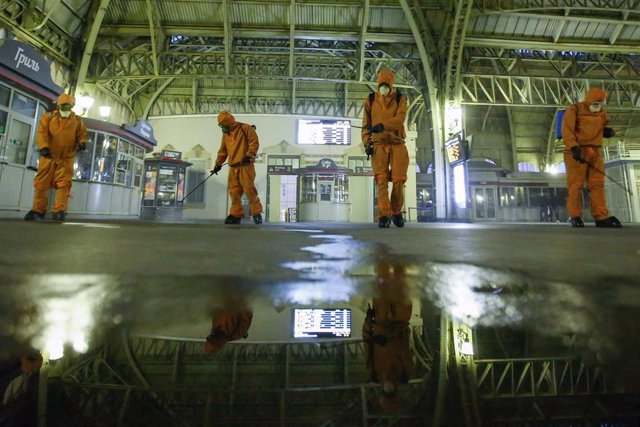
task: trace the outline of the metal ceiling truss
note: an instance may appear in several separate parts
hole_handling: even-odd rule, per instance
[[[166,52],[161,54],[157,65],[163,70],[162,77],[187,77],[200,78],[221,76],[238,78],[283,79],[301,78],[347,82],[359,82],[357,58],[316,54],[297,55],[294,62],[294,68],[291,73],[289,59],[286,55],[262,52],[235,52],[229,66],[229,73],[226,72],[226,55],[218,50],[208,52]],[[88,81],[123,79],[148,79],[156,77],[153,53],[147,50],[123,51],[113,51],[98,50],[94,55],[92,63],[91,76],[86,77]],[[416,86],[421,82],[415,74],[420,68],[420,58],[366,57],[363,64],[365,80],[374,80],[379,68],[383,65],[398,71],[396,84]]]
[[[366,381],[364,345],[360,339],[326,343],[229,343],[214,358],[203,353],[201,340],[186,339],[182,340],[148,337],[123,337],[123,341],[61,370],[61,377],[49,377],[49,390],[64,391],[49,398],[56,407],[74,406],[88,419],[111,419],[119,426],[134,418],[138,424],[167,419],[176,425],[235,423],[302,423],[330,425],[356,424],[363,425],[388,424],[390,417],[384,415],[377,404],[379,387]],[[419,405],[428,387],[425,379],[415,379],[406,387],[407,403],[413,407]],[[423,410],[398,416],[413,426],[425,417]],[[419,367],[417,372],[425,372]]]
[[[445,107],[449,107],[454,108],[460,106],[460,86],[462,71],[462,61],[464,42],[470,15],[473,3],[473,0],[456,0],[455,14],[452,22],[451,37],[447,46],[448,52],[445,75]]]
[[[523,76],[511,76],[464,73],[462,77],[462,104],[517,106],[565,107],[583,99],[587,90],[592,87],[601,87],[609,93],[607,104],[607,110],[624,109],[640,109],[640,79],[630,80],[617,79],[612,80],[581,78],[535,77]]]
[[[345,105],[344,101],[302,97],[296,94],[294,107],[291,97],[277,98],[268,97],[258,98],[232,98],[216,96],[210,97],[199,96],[194,110],[190,97],[170,96],[164,95],[156,101],[150,111],[150,116],[184,115],[195,114],[212,114],[223,110],[232,111],[236,114],[288,114],[314,116],[343,117],[358,119],[362,117],[363,100],[349,100]]]
[[[614,385],[600,366],[587,364],[580,359],[552,358],[544,359],[521,359],[475,360],[475,380],[483,414],[487,414],[483,420],[486,424],[494,426],[513,426],[532,425],[536,422],[551,423],[555,425],[591,425],[595,422],[607,423],[624,422],[620,425],[632,425],[637,422],[640,416],[640,399],[637,395],[625,394],[619,385]]]
[[[474,8],[482,12],[504,11],[557,10],[563,10],[594,11],[598,10],[612,12],[631,12],[640,13],[640,0],[475,0]]]
[[[0,24],[6,27],[26,41],[38,48],[42,49],[46,55],[55,59],[66,66],[73,64],[71,58],[75,40],[61,28],[50,20],[48,20],[42,25],[30,30],[25,29],[25,23],[29,21],[30,5],[28,0],[0,0]]]
[[[468,48],[465,53],[466,59],[465,71],[474,72],[484,69],[491,69],[494,63],[498,64],[500,72],[506,75],[518,74],[533,75],[542,75],[556,77],[570,77],[614,79],[621,78],[640,79],[640,62],[634,62],[631,57],[626,55],[603,53],[587,53],[529,50],[519,50],[500,48]]]
[[[168,92],[175,87],[174,83],[167,85],[167,91],[158,94],[156,104],[147,109],[151,115],[211,113],[212,109],[226,104],[236,112],[292,114],[324,114],[335,116],[360,117],[363,99],[351,100],[345,90],[346,85],[354,83],[361,86],[368,86],[368,81],[373,81],[382,65],[396,70],[396,84],[410,99],[422,95],[412,89],[422,82],[421,60],[417,58],[414,46],[368,46],[363,63],[359,63],[358,44],[353,42],[317,41],[297,40],[292,71],[290,49],[285,43],[268,40],[237,40],[232,58],[228,58],[218,39],[189,37],[172,40],[169,50],[161,53],[157,67],[162,70],[162,77],[155,76],[155,55],[144,43],[131,50],[116,49],[112,39],[110,47],[97,50],[92,61],[91,76],[86,79],[106,88],[132,103],[139,97],[167,79],[190,79],[190,107],[185,96],[175,97]],[[214,79],[218,77],[225,80],[225,88],[233,81],[243,81],[243,95],[219,94],[221,99],[207,99],[206,88],[197,88],[197,79]],[[338,98],[327,99],[305,99],[298,89],[299,82],[342,83]],[[290,82],[286,98],[281,99],[282,92],[273,99],[255,99],[254,83],[264,80]],[[359,82],[360,68],[366,81]],[[117,81],[131,82],[126,85]]]

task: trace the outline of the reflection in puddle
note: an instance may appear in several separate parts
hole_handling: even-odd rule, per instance
[[[321,239],[325,242],[312,246],[304,247],[300,250],[313,254],[315,259],[311,261],[305,261],[285,263],[283,267],[299,271],[301,280],[280,285],[277,295],[279,303],[296,304],[301,304],[347,302],[356,294],[358,280],[350,275],[352,269],[366,253],[367,247],[349,236],[321,234],[309,236],[313,239]]]
[[[309,234],[315,244],[302,248],[312,259],[282,265],[296,279],[263,283],[252,277],[115,277],[96,275],[34,275],[1,288],[7,337],[48,352],[53,361],[67,347],[88,355],[77,360],[67,357],[47,365],[55,408],[64,406],[76,425],[87,419],[120,419],[125,423],[156,424],[166,417],[173,424],[223,424],[248,425],[286,422],[302,425],[386,425],[396,418],[396,425],[417,425],[431,419],[437,407],[439,343],[445,335],[453,347],[468,341],[476,351],[461,368],[454,358],[444,360],[444,372],[452,373],[446,394],[451,408],[465,408],[457,401],[464,391],[480,418],[512,420],[512,426],[526,418],[521,400],[546,396],[545,409],[552,407],[576,425],[583,419],[569,412],[578,407],[584,414],[597,407],[602,422],[614,420],[603,415],[625,410],[628,417],[616,425],[638,425],[637,402],[627,400],[638,391],[638,354],[640,334],[637,317],[640,295],[634,286],[609,284],[594,288],[541,281],[515,273],[462,264],[439,264],[406,259],[343,235]],[[292,310],[301,307],[336,307],[350,310],[352,336],[347,339],[294,339]],[[96,331],[112,331],[115,326],[138,334],[116,334],[102,347],[94,348]],[[449,409],[447,421],[464,425],[466,412]],[[456,321],[454,330],[439,330],[439,318],[444,314]],[[111,406],[101,407],[86,402],[109,401]],[[566,408],[558,398],[571,400]],[[590,402],[576,407],[579,398]],[[581,372],[592,381],[585,384]]]
[[[21,292],[8,296],[14,303],[7,321],[14,323],[8,327],[13,331],[12,339],[22,342],[28,342],[31,347],[42,350],[44,357],[54,360],[63,357],[65,347],[69,346],[78,353],[85,353],[89,348],[89,341],[93,334],[98,320],[101,314],[101,309],[106,308],[111,300],[117,296],[114,279],[106,275],[83,275],[52,274],[48,275],[31,275],[18,285]],[[4,292],[8,293],[8,287],[4,287]]]

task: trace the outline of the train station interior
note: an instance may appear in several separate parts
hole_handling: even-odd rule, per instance
[[[640,0],[0,0],[0,392],[0,426],[485,426],[634,427],[640,422]],[[401,189],[401,213],[383,227],[379,177],[363,142],[372,134],[369,107],[381,95],[380,75],[393,75],[392,102],[407,104],[399,138],[408,155],[408,170]],[[582,189],[582,227],[577,225],[569,193],[567,162],[581,162],[565,140],[568,110],[595,89],[601,90],[606,129],[593,150],[603,167],[586,164],[585,170],[604,178],[604,201],[589,184]],[[39,187],[45,164],[63,164],[42,150],[43,123],[54,115],[83,123],[87,135],[66,159],[69,186]],[[237,196],[229,188],[239,166],[218,151],[228,137],[220,112],[231,112],[247,140],[256,135],[260,145],[249,157],[256,192]],[[604,226],[598,203],[621,223],[621,227]]]

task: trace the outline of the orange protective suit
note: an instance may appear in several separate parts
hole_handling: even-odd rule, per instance
[[[38,149],[48,148],[51,154],[49,158],[40,155],[37,173],[34,179],[34,197],[32,211],[45,214],[48,202],[48,192],[52,187],[56,189],[55,201],[51,212],[66,212],[72,181],[76,151],[79,145],[86,145],[88,140],[87,131],[82,119],[72,112],[68,118],[62,117],[58,109],[48,112],[43,115],[39,123],[36,140]],[[61,94],[56,102],[58,107],[64,104],[75,104],[74,98],[66,94]]]
[[[254,128],[249,125],[235,121],[234,116],[227,112],[221,112],[218,116],[218,124],[230,129],[229,134],[223,134],[222,142],[215,162],[216,166],[221,166],[227,159],[229,164],[228,185],[228,191],[231,199],[230,216],[239,217],[244,217],[241,198],[245,192],[249,201],[250,215],[255,215],[263,212],[263,207],[260,201],[254,182],[256,174],[253,163],[259,148],[259,140]],[[243,163],[243,159],[247,156],[251,159],[250,163]]]
[[[377,79],[378,85],[386,83],[391,90],[385,97],[377,91],[372,104],[367,96],[364,102],[364,109],[362,123],[362,140],[363,144],[373,143],[374,151],[371,162],[375,180],[378,190],[378,212],[380,216],[390,217],[401,214],[404,203],[404,184],[407,179],[407,173],[409,162],[408,152],[405,143],[406,134],[404,126],[407,112],[407,98],[401,95],[399,100],[393,87],[394,73],[384,68],[378,73]],[[384,131],[380,133],[370,133],[369,128],[378,124],[383,124]],[[392,188],[391,197],[389,197],[388,182],[392,182]]]
[[[253,312],[249,310],[241,310],[233,313],[223,313],[217,314],[212,317],[212,329],[211,333],[207,338],[205,344],[205,352],[208,354],[216,354],[227,342],[246,338],[248,335],[248,331],[251,325],[253,316]]]
[[[391,411],[399,409],[401,402],[401,397],[397,390],[398,385],[408,383],[413,366],[409,337],[410,333],[409,326],[412,310],[412,303],[406,294],[405,266],[398,264],[392,264],[385,261],[380,261],[377,266],[377,274],[379,295],[373,299],[372,310],[368,311],[363,326],[363,338],[365,345],[367,371],[371,381],[383,384],[390,383],[396,387],[396,392],[390,394],[384,393],[380,401],[384,411]]]
[[[600,150],[603,143],[603,132],[608,122],[606,114],[603,109],[595,113],[590,111],[589,104],[596,102],[604,102],[606,98],[606,92],[599,88],[590,88],[583,102],[579,102],[567,108],[563,118],[562,131],[563,142],[565,146],[564,157],[567,175],[567,185],[568,189],[567,210],[570,217],[582,217],[582,190],[586,180],[590,193],[590,203],[591,213],[595,220],[601,220],[609,217],[604,190],[604,175],[596,171],[585,163],[580,163],[572,157],[571,148],[578,145],[581,149],[581,157],[599,170],[604,170],[604,161]]]

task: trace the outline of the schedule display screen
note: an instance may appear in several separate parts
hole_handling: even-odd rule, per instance
[[[453,165],[458,163],[467,159],[467,154],[465,140],[464,142],[461,138],[459,134],[445,141],[445,149],[448,162]]]
[[[349,120],[331,120],[309,119],[299,119],[297,122],[297,140],[298,144],[309,145],[351,145],[351,126]]]
[[[339,338],[350,337],[351,333],[351,310],[340,308],[304,308],[300,309],[294,309],[294,338]]]

